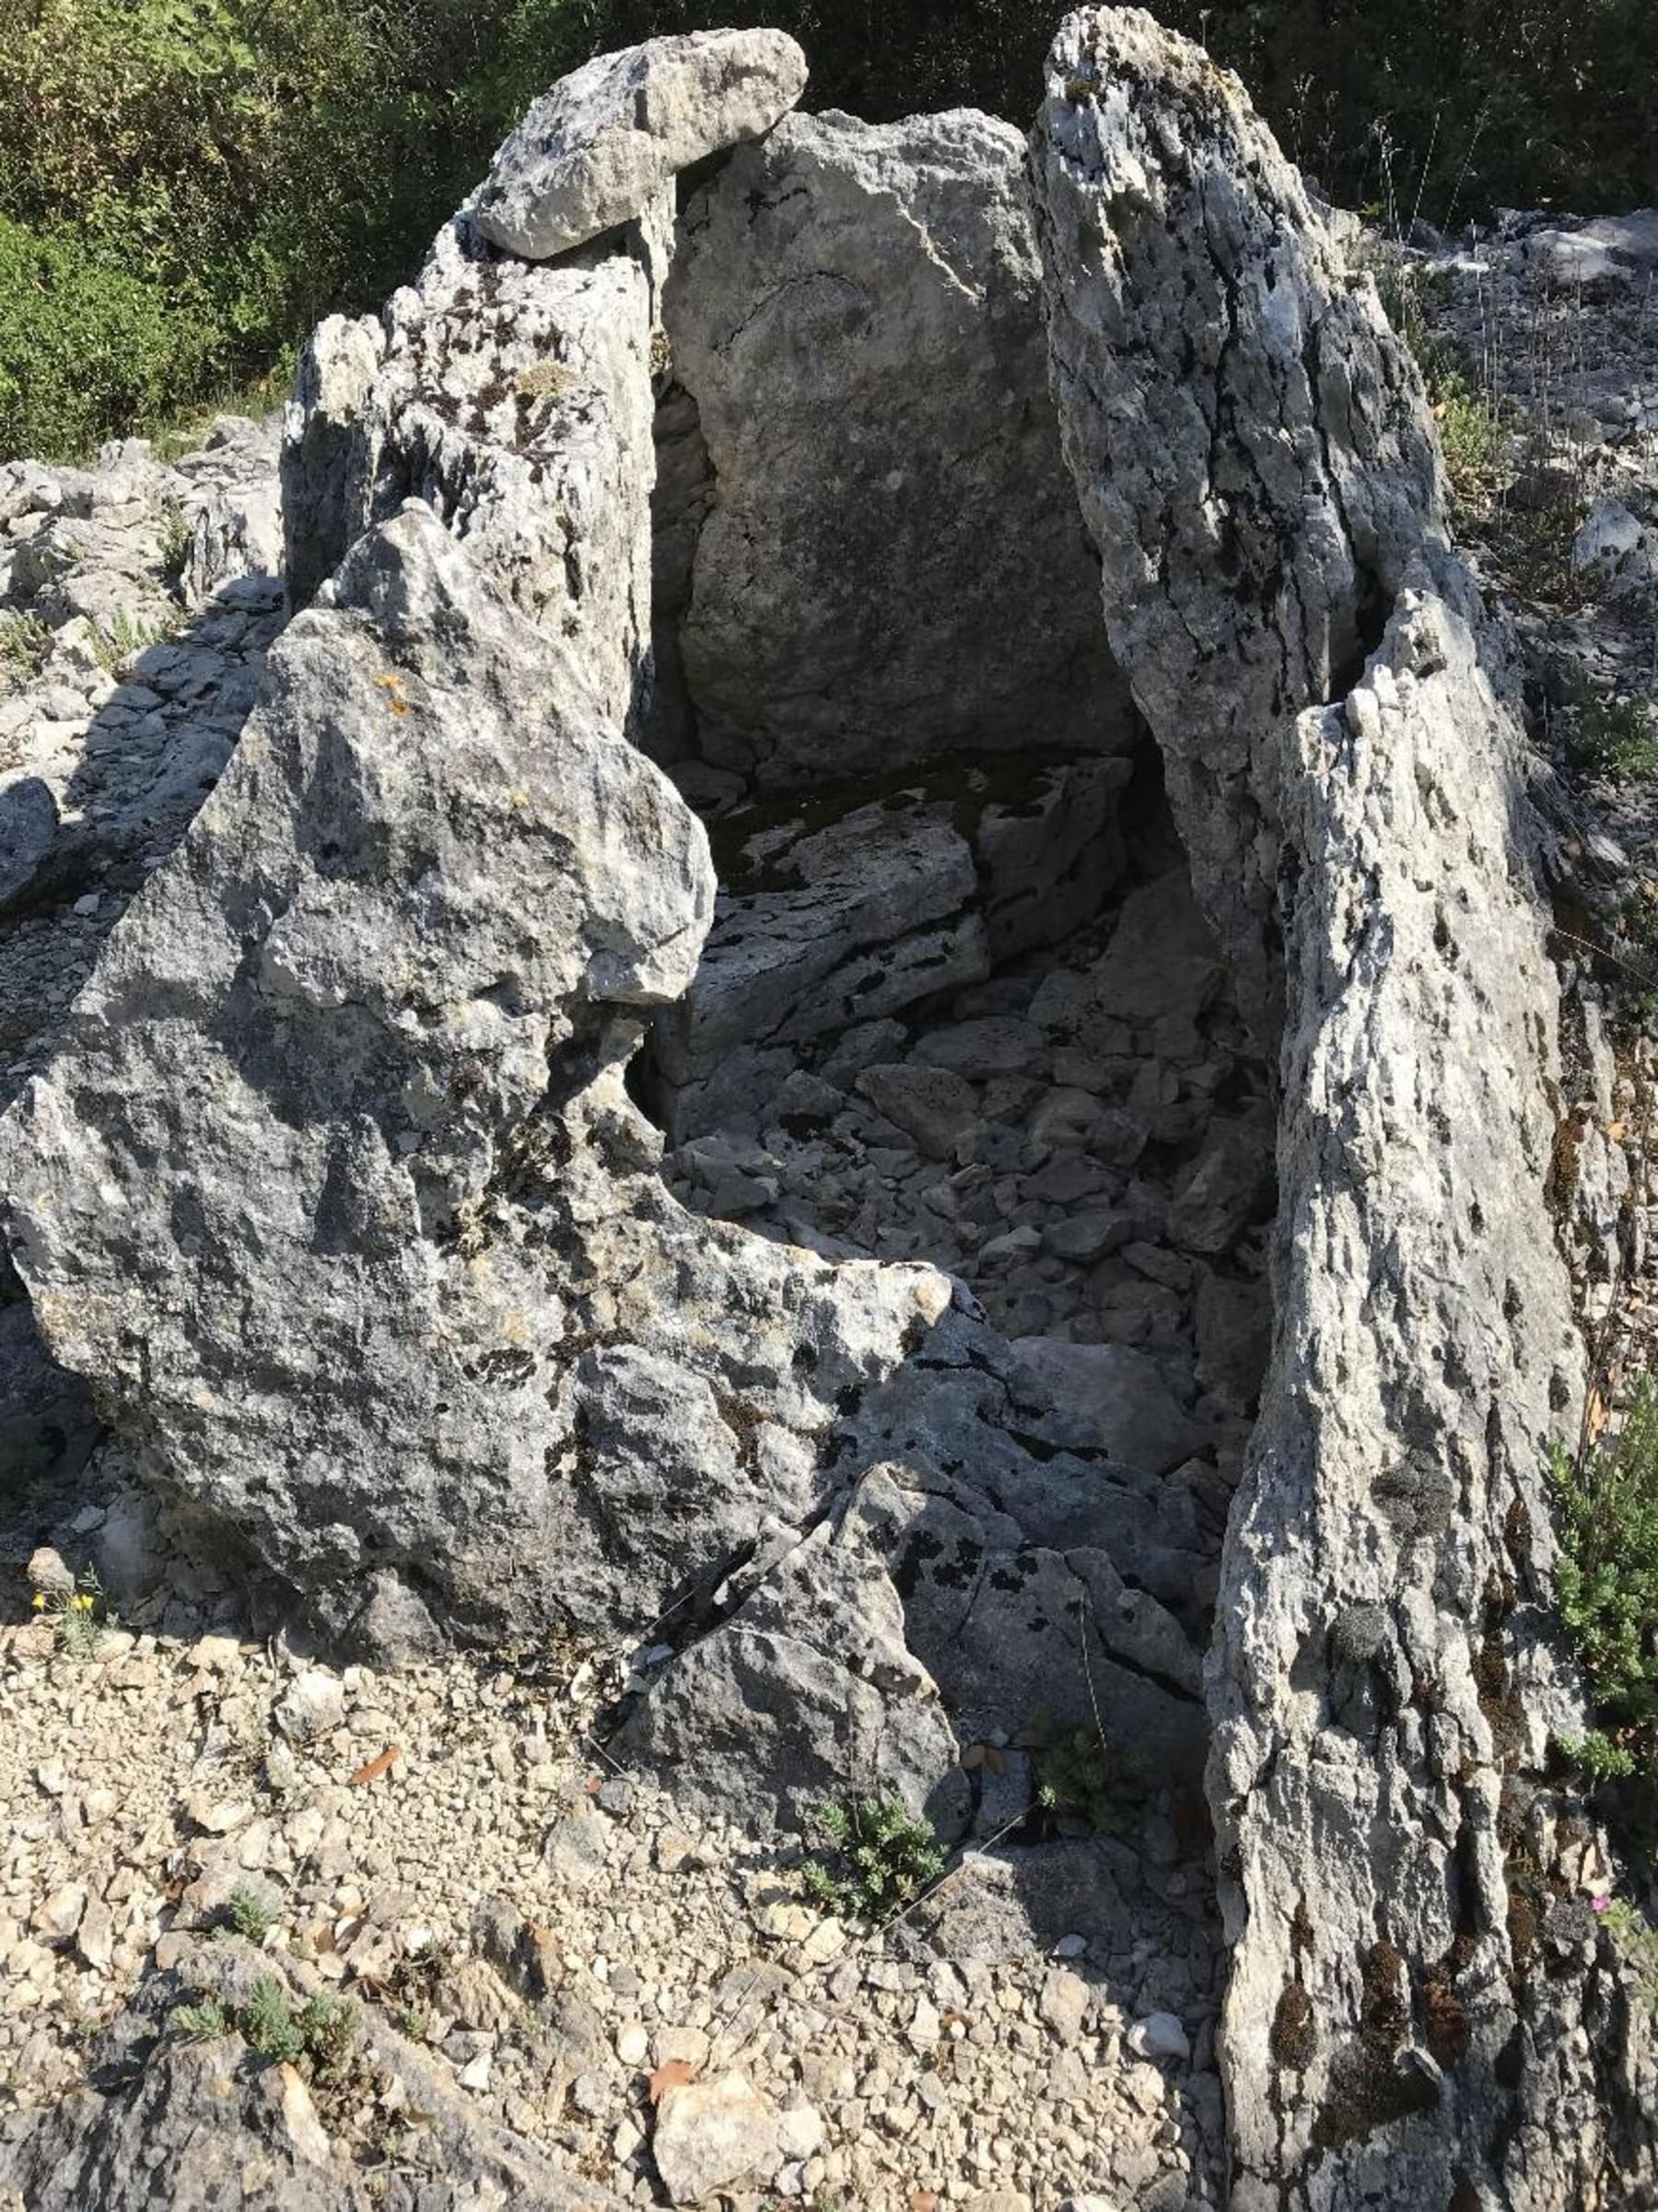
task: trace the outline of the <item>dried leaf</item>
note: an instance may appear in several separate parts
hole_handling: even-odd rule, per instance
[[[971,1744],[964,1749],[961,1755],[960,1765],[963,1771],[970,1772],[976,1770],[984,1761],[986,1748],[983,1744]]]
[[[1609,1416],[1606,1405],[1598,1388],[1592,1388],[1588,1400],[1585,1417],[1587,1434],[1592,1441],[1599,1438],[1605,1429]]]
[[[1607,1137],[1614,1142],[1621,1142],[1627,1132],[1627,1123],[1622,1120],[1617,1120],[1608,1125]]]
[[[987,1745],[984,1749],[985,1764],[991,1773],[999,1776],[1006,1773],[1006,1760],[1003,1752],[998,1746]]]
[[[605,1785],[602,1773],[593,1773],[587,1777],[584,1784],[585,1794],[590,1797],[596,1797]]]
[[[349,1777],[349,1785],[354,1787],[367,1786],[386,1773],[403,1754],[401,1746],[391,1746],[360,1768]]]
[[[690,2062],[679,2058],[666,2062],[652,2072],[648,2078],[648,2091],[650,2103],[654,2108],[667,2089],[673,2087],[688,2085],[695,2079],[695,2069]]]

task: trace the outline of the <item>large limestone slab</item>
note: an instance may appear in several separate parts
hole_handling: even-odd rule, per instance
[[[562,80],[533,104],[498,152],[470,208],[483,236],[510,253],[537,261],[549,259],[642,215],[679,171],[726,147],[764,135],[795,105],[807,82],[806,58],[796,41],[781,31],[761,29],[708,30],[655,40],[594,59]]]
[[[876,127],[840,114],[790,116],[764,142],[741,148],[686,208],[663,308],[677,376],[696,401],[718,488],[697,545],[682,647],[701,748],[706,758],[788,783],[885,771],[943,751],[1043,746],[1057,753],[1124,748],[1133,720],[1097,621],[1098,577],[1061,460],[1044,360],[1035,253],[1018,132],[991,117],[963,111]]]
[[[1455,2204],[1543,2208],[1594,2200],[1610,2163],[1651,2178],[1651,2123],[1626,2092],[1629,2020],[1585,1892],[1596,1841],[1582,1810],[1548,1789],[1549,1738],[1584,1725],[1553,1635],[1547,1445],[1574,1427],[1583,1360],[1544,1192],[1553,1141],[1558,1008],[1506,650],[1439,529],[1438,458],[1417,375],[1233,79],[1139,11],[1088,8],[1061,29],[1033,146],[1066,447],[1106,573],[1106,620],[1161,745],[1192,852],[1194,885],[1266,1010],[1284,1006],[1272,1361],[1224,1559],[1208,1696],[1217,1736],[1208,1774],[1232,1963],[1221,2037],[1239,2212]],[[1183,1193],[1186,1241],[1202,1250],[1225,1176]]]
[[[265,696],[182,848],[133,906],[70,1016],[52,1072],[27,1090],[0,1132],[15,1254],[54,1355],[94,1384],[154,1473],[233,1525],[329,1625],[391,1644],[430,1626],[489,1636],[645,1621],[718,1577],[769,1513],[801,1521],[831,1486],[811,1441],[949,1301],[928,1269],[841,1268],[683,1214],[653,1173],[660,1141],[629,1104],[620,1078],[648,1006],[684,989],[706,931],[713,887],[704,833],[669,784],[602,713],[579,663],[508,607],[426,509],[414,507],[354,548],[323,606],[296,619],[271,657]]]
[[[1350,274],[1304,189],[1232,76],[1138,9],[1085,8],[1067,18],[1054,47],[1032,152],[1055,392],[1083,513],[1100,557],[1111,644],[1164,752],[1169,788],[1202,900],[1264,1025],[1271,1023],[1274,904],[1281,859],[1260,747],[1280,716],[1340,695],[1377,641],[1407,564],[1441,509],[1436,447],[1414,362],[1387,325],[1370,280]]]

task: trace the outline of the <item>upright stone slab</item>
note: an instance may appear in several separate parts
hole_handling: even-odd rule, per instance
[[[517,607],[548,634],[576,645],[603,711],[631,718],[643,710],[649,644],[649,496],[653,476],[651,366],[652,287],[642,247],[592,248],[549,266],[498,256],[461,216],[441,232],[415,285],[394,293],[379,320],[321,324],[303,357],[288,415],[282,466],[289,597],[305,604],[358,536],[414,496],[426,502]]]
[[[810,783],[882,773],[938,754],[1033,747],[1055,753],[1127,749],[1138,729],[1096,619],[1098,577],[1062,463],[1045,371],[1022,140],[1010,125],[968,110],[876,127],[845,115],[789,116],[760,144],[741,147],[685,209],[664,310],[676,375],[696,402],[717,486],[697,544],[682,649],[705,757],[777,782]]]
[[[1139,10],[1088,8],[1066,18],[1049,61],[1047,95],[1031,144],[1053,379],[1068,462],[1103,571],[1105,619],[1115,651],[1158,736],[1197,887],[1265,1027],[1271,1022],[1279,850],[1263,748],[1282,716],[1341,695],[1379,639],[1407,564],[1441,511],[1437,451],[1415,364],[1387,325],[1369,279],[1355,276],[1236,80]]]
[[[1266,1008],[1285,1004],[1273,1358],[1224,1562],[1208,1697],[1217,1737],[1208,1778],[1233,1965],[1221,2033],[1239,2212],[1586,2205],[1618,2162],[1651,2180],[1651,2124],[1628,2092],[1628,2014],[1587,1894],[1605,1863],[1584,1808],[1547,1787],[1550,1738],[1584,1726],[1550,1608],[1554,1552],[1545,1469],[1550,1437],[1574,1428],[1583,1360],[1544,1192],[1552,1146],[1557,1012],[1512,687],[1474,587],[1438,533],[1435,446],[1416,374],[1234,80],[1138,10],[1084,9],[1061,29],[1033,146],[1065,447],[1106,570],[1106,621],[1164,753],[1204,900]]]
[[[91,1381],[156,1475],[233,1525],[330,1626],[392,1643],[414,1627],[484,1637],[643,1624],[722,1574],[769,1516],[802,1521],[830,1484],[811,1440],[944,1308],[949,1289],[927,1268],[835,1267],[683,1213],[653,1172],[660,1141],[627,1101],[621,1076],[648,1008],[684,989],[709,919],[713,883],[702,828],[601,708],[579,661],[508,607],[426,509],[415,506],[359,541],[333,582],[331,603],[295,619],[270,658],[265,696],[185,843],[129,910],[69,1017],[56,1059],[0,1126],[0,1164],[15,1253],[54,1355]]]

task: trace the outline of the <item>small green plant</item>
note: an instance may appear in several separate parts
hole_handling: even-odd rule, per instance
[[[259,1892],[247,1884],[239,1884],[232,1891],[225,1908],[225,1926],[231,1932],[254,1944],[262,1943],[274,1922],[275,1914],[271,1906]]]
[[[205,1998],[197,2003],[181,2004],[172,2008],[169,2018],[170,2026],[187,2041],[199,2042],[214,2040],[229,2033],[232,2022],[224,2007],[216,1999]]]
[[[1621,1954],[1634,1973],[1641,1999],[1649,2015],[1658,2016],[1658,1929],[1645,1914],[1625,1900],[1607,1897],[1592,1901],[1604,1926],[1614,1938]]]
[[[348,2078],[358,2059],[359,2018],[346,2004],[318,1995],[308,2000],[297,2016],[296,2023],[301,2042],[303,2065],[310,2078],[327,2084],[340,2084]]]
[[[297,2064],[305,2054],[305,2044],[299,2023],[287,1996],[275,1978],[265,1974],[255,1983],[250,2000],[238,2016],[237,2023],[246,2042],[256,2053],[275,2062]]]
[[[160,535],[161,574],[169,585],[177,583],[183,574],[193,536],[192,524],[178,502],[169,500],[165,503]]]
[[[1497,489],[1503,470],[1505,440],[1499,407],[1489,396],[1476,390],[1459,369],[1447,369],[1430,378],[1430,396],[1453,492],[1460,506],[1477,508],[1490,498]]]
[[[1577,706],[1570,727],[1570,741],[1574,753],[1591,772],[1618,781],[1658,778],[1658,715],[1650,700],[1634,697],[1612,698],[1588,693]]]
[[[256,1981],[247,2003],[235,2011],[212,1997],[173,2007],[170,2025],[193,2042],[210,2039],[238,2031],[253,2052],[273,2062],[293,2065],[312,2083],[335,2088],[347,2084],[358,2066],[359,2021],[354,2010],[344,2003],[318,1994],[297,2009],[275,1977],[264,1974]]]
[[[818,1821],[829,1849],[826,1859],[813,1858],[802,1867],[806,1894],[823,1907],[880,1922],[914,1902],[942,1872],[950,1855],[928,1822],[913,1818],[896,1796],[830,1803],[821,1809]]]
[[[154,621],[135,620],[121,611],[108,630],[98,630],[92,649],[95,657],[109,674],[122,676],[145,650],[169,641],[181,627],[184,618],[182,609]]]
[[[1060,1729],[1045,1715],[1034,1734],[1033,1748],[1037,1802],[1044,1811],[1083,1819],[1098,1834],[1116,1833],[1124,1827],[1128,1803],[1139,1794],[1130,1774],[1092,1721]]]
[[[52,633],[48,626],[38,617],[21,611],[0,612],[0,673],[26,681],[39,673],[50,650]]]
[[[1558,1445],[1549,1459],[1562,1547],[1558,1576],[1561,1617],[1578,1656],[1594,1711],[1594,1731],[1569,1750],[1593,1778],[1617,1785],[1631,1831],[1648,1837],[1658,1832],[1658,1386],[1643,1375],[1618,1432],[1571,1455]]]
[[[103,1603],[103,1591],[95,1572],[85,1570],[73,1586],[37,1590],[33,1602],[34,1609],[43,1614],[51,1623],[56,1649],[71,1658],[83,1659],[97,1657],[106,1631],[118,1625],[116,1616]]]
[[[328,2082],[340,2080],[355,2057],[359,2024],[356,2015],[344,2004],[318,1994],[296,2010],[276,1979],[267,1975],[257,1980],[249,2001],[237,2017],[237,2026],[252,2050],[270,2060],[295,2065],[309,2079]]]

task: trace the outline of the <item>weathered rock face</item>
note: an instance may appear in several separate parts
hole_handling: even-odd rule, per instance
[[[1008,124],[965,111],[876,127],[842,115],[791,116],[758,146],[741,147],[685,210],[664,310],[677,377],[696,401],[718,492],[700,535],[681,645],[705,758],[786,783],[880,772],[937,754],[1042,745],[1054,752],[1123,749],[1135,723],[1096,620],[1098,579],[1066,479],[1044,378],[1037,275],[1018,134]]]
[[[1281,1329],[1222,1579],[1211,1792],[1223,1840],[1236,1851],[1236,1945],[1227,2017],[1244,2204],[1275,2201],[1277,2177],[1318,2159],[1314,2203],[1421,2203],[1476,2173],[1507,2203],[1538,2206],[1587,2199],[1617,2124],[1608,2077],[1619,2030],[1613,1979],[1600,1962],[1587,1896],[1604,1865],[1584,1816],[1542,1792],[1551,1738],[1581,1731],[1581,1710],[1551,1649],[1547,1443],[1574,1425],[1582,1357],[1542,1194],[1551,1153],[1555,988],[1537,901],[1497,855],[1524,860],[1518,728],[1490,678],[1497,657],[1473,590],[1444,562],[1413,572],[1365,679],[1341,704],[1285,725],[1281,832],[1304,869],[1290,915],[1278,1270]]]
[[[683,1218],[649,1175],[651,1138],[619,1087],[639,1007],[684,987],[706,923],[711,884],[703,833],[666,782],[608,726],[573,662],[500,602],[427,511],[415,507],[361,543],[334,584],[334,604],[295,622],[273,656],[265,699],[181,854],[137,901],[72,1016],[51,1078],[33,1086],[7,1126],[7,1170],[20,1262],[57,1356],[93,1379],[176,1484],[211,1503],[338,1623],[399,1577],[479,1628],[600,1617],[686,1586],[744,1541],[768,1504],[718,1406],[723,1344],[746,1311],[754,1405],[805,1428],[832,1418],[835,1394],[891,1361],[948,1294],[925,1270],[830,1270],[732,1232],[720,1241]],[[810,1457],[780,1436],[778,1482],[810,1494]]]
[[[1543,1789],[1548,1734],[1582,1720],[1547,1635],[1547,1439],[1573,1417],[1582,1365],[1544,1203],[1557,1024],[1501,645],[1440,533],[1436,449],[1414,372],[1233,82],[1139,14],[1086,10],[1061,31],[1028,181],[1014,133],[967,113],[872,129],[843,117],[788,120],[692,195],[666,293],[673,169],[767,127],[799,88],[795,50],[766,33],[667,42],[595,65],[544,101],[383,318],[323,325],[304,364],[283,467],[293,622],[228,774],[110,943],[57,1053],[0,1133],[11,1234],[43,1329],[201,1527],[229,1527],[327,1628],[395,1656],[432,1638],[669,1642],[615,1748],[754,1832],[851,1787],[894,1789],[952,1832],[1006,1833],[1028,1816],[1045,1730],[1123,1751],[1172,1794],[1208,1771],[1235,1966],[1222,2034],[1243,2208],[1586,2202],[1614,2148],[1623,2017],[1587,1905],[1601,1845],[1584,1816]],[[682,1209],[627,1075],[649,1024],[685,1187],[768,1235]],[[1275,1332],[1263,1281],[1273,1117],[1222,953],[1280,1058]],[[18,790],[1,855],[26,900],[59,833],[53,787]],[[1174,849],[1119,669],[1156,731],[1193,867]],[[258,505],[201,527],[203,564],[235,562],[262,533]],[[1270,1333],[1270,1375],[1223,1567],[1216,1556]],[[1192,2039],[1154,2013],[1138,2048],[1177,2059]],[[706,838],[681,791],[718,817],[720,905]],[[240,2098],[239,2144],[273,2118]],[[165,2054],[181,2104],[203,2084]]]
[[[544,260],[584,244],[599,233],[640,217],[680,171],[726,146],[764,135],[793,106],[806,85],[806,58],[794,40],[776,30],[709,30],[661,39],[593,59],[534,103],[499,151],[471,207],[478,228],[491,243],[528,260]]]
[[[578,647],[601,710],[620,717],[640,705],[649,633],[648,497],[651,483],[650,283],[640,249],[593,250],[550,267],[503,258],[477,240],[464,216],[441,233],[416,285],[394,294],[381,322],[334,318],[321,326],[301,363],[284,449],[283,481],[290,593],[303,604],[362,533],[415,497],[428,503],[514,604],[548,633]]]
[[[1300,181],[1232,78],[1138,10],[1086,8],[1066,19],[1049,60],[1048,90],[1031,147],[1055,392],[1083,513],[1100,555],[1111,644],[1163,750],[1172,797],[1203,900],[1270,1034],[1276,897],[1281,858],[1270,816],[1271,734],[1286,713],[1340,696],[1378,640],[1406,566],[1440,509],[1436,448],[1415,369],[1365,279],[1351,278]]]
[[[1363,289],[1349,287],[1298,183],[1232,80],[1139,12],[1087,9],[1061,29],[1033,146],[1057,390],[1069,456],[1105,568],[1107,623],[1167,758],[1203,898],[1268,1002],[1278,930],[1286,947],[1276,1348],[1224,1564],[1208,1698],[1218,1735],[1209,1772],[1233,1959],[1224,2037],[1239,2206],[1485,2204],[1541,2207],[1590,2201],[1617,2137],[1619,2009],[1598,1955],[1587,1894],[1600,1865],[1590,1823],[1542,1788],[1549,1734],[1582,1725],[1550,1639],[1547,1444],[1572,1423],[1582,1361],[1545,1199],[1558,1003],[1535,884],[1519,731],[1496,639],[1463,570],[1438,538],[1432,438],[1414,373]]]

